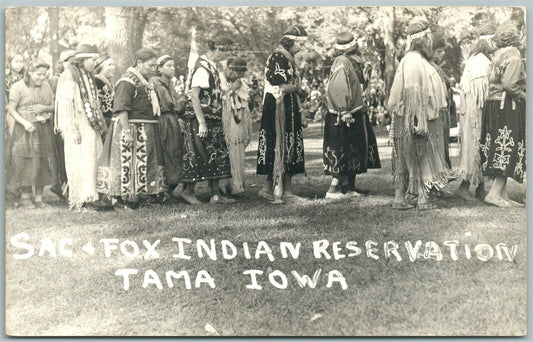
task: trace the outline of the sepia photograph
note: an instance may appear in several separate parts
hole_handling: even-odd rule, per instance
[[[5,7],[4,153],[5,185],[5,336],[29,336],[524,336],[527,332],[526,122],[526,7],[464,6],[151,7]]]

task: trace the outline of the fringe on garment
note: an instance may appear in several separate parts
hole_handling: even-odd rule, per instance
[[[284,105],[283,96],[276,99],[275,126],[276,137],[275,150],[275,155],[273,169],[273,173],[274,195],[275,198],[280,198],[283,192],[283,178],[285,167],[285,148],[286,144],[285,137],[285,109]]]
[[[462,85],[463,94],[462,103],[466,105],[465,98],[467,96],[472,96],[477,108],[482,109],[485,101],[488,95],[489,85],[489,80],[487,76],[482,76],[472,79],[468,82],[464,82]]]
[[[426,134],[428,133],[428,120],[433,120],[438,118],[438,112],[429,115],[430,108],[435,108],[435,104],[431,104],[431,98],[427,89],[425,89],[418,87],[409,87],[404,89],[404,94],[402,106],[402,110],[398,111],[398,116],[403,117],[404,125],[411,133]]]

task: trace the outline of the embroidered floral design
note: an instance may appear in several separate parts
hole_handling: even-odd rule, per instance
[[[523,177],[524,170],[523,169],[523,161],[525,154],[526,149],[525,148],[524,143],[525,142],[522,141],[518,142],[518,152],[517,150],[518,156],[518,160],[515,167],[514,174],[520,177]]]
[[[280,67],[279,63],[276,62],[275,65],[274,75],[278,75],[282,77],[285,81],[289,81],[288,80],[286,73],[286,70]]]
[[[501,152],[495,154],[493,160],[493,167],[498,169],[505,170],[510,160],[510,155],[506,155],[506,152],[511,152],[512,148],[511,147],[515,145],[513,139],[510,135],[512,131],[507,128],[505,125],[504,128],[499,130],[500,134],[494,142],[499,145],[495,150]]]
[[[487,133],[486,136],[485,140],[485,144],[480,144],[480,148],[484,156],[485,161],[484,162],[482,165],[482,169],[485,171],[488,165],[488,154],[490,149],[491,143],[491,138],[490,133]]]
[[[147,193],[147,144],[146,142],[147,138],[145,130],[144,124],[137,125],[136,144],[135,157],[136,161],[135,166],[137,172],[135,172],[136,176],[135,182],[137,193]]]
[[[265,165],[266,163],[266,130],[262,128],[259,132],[258,151],[258,158],[257,160],[258,164],[262,164]]]
[[[324,170],[334,174],[339,174],[341,170],[339,165],[344,156],[344,154],[341,150],[341,155],[337,157],[337,153],[335,150],[331,150],[329,146],[327,146],[326,151],[324,154],[324,163],[323,161]]]

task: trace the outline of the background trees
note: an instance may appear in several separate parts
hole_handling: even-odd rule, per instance
[[[222,30],[235,38],[237,54],[247,58],[251,72],[260,77],[266,58],[288,26],[298,23],[306,27],[310,36],[309,41],[297,58],[304,70],[312,75],[327,73],[335,34],[342,30],[349,30],[357,34],[364,58],[372,65],[375,77],[383,79],[388,88],[391,83],[398,57],[402,55],[405,38],[405,29],[410,21],[417,18],[426,18],[443,34],[445,58],[438,63],[449,76],[459,80],[463,62],[477,36],[478,29],[489,22],[503,23],[508,21],[522,31],[525,43],[525,11],[518,7],[296,7],[161,7],[153,8],[131,7],[120,8],[84,7],[64,7],[54,8],[32,7],[6,9],[6,53],[22,52],[28,60],[37,57],[46,59],[54,65],[61,51],[68,48],[74,48],[80,41],[95,44],[116,59],[119,74],[132,62],[133,52],[142,46],[153,48],[156,52],[174,55],[178,74],[186,74],[191,42],[191,28],[195,27],[197,33],[197,43],[203,50],[207,36],[213,32]]]

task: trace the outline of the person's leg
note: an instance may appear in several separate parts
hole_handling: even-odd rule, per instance
[[[197,198],[194,192],[196,183],[194,182],[190,182],[192,183],[184,183],[184,188],[181,194],[181,196],[184,200],[190,204],[199,204],[200,202]]]
[[[262,188],[259,192],[258,195],[261,197],[271,201],[273,200],[273,177],[272,175],[268,175],[265,180],[265,182]]]
[[[415,206],[410,204],[405,201],[405,196],[407,187],[404,181],[400,184],[396,185],[393,203],[392,206],[393,209],[402,210],[411,209],[415,207]]]
[[[469,190],[470,186],[470,182],[466,180],[463,180],[460,185],[455,192],[456,195],[466,201],[471,202],[475,201],[476,199],[470,194]]]
[[[501,207],[508,207],[512,205],[502,197],[502,191],[506,184],[507,179],[503,176],[496,176],[494,180],[491,188],[484,200],[486,203]]]
[[[36,206],[32,203],[31,199],[32,191],[32,187],[30,186],[23,186],[25,187],[21,187],[22,194],[21,195],[21,199],[20,204],[21,202],[21,207],[31,209],[36,208]]]
[[[487,193],[486,192],[484,182],[480,183],[479,183],[476,189],[475,197],[479,200],[484,200],[484,197],[485,199]]]
[[[502,198],[503,199],[507,202],[513,206],[518,207],[523,207],[524,205],[524,204],[517,202],[509,198],[507,190],[507,178],[505,178],[505,183],[502,188],[500,193]]]
[[[221,194],[219,187],[219,181],[220,180],[216,179],[214,180],[210,180],[209,183],[211,190],[211,196],[210,203],[217,204],[221,204],[234,203],[235,201],[236,200],[232,199],[226,197]]]

